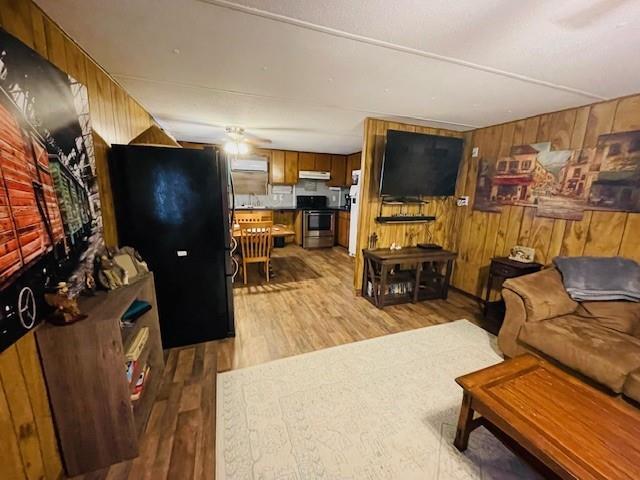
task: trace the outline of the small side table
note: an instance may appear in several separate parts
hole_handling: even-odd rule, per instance
[[[490,320],[496,324],[492,328],[493,330],[497,326],[496,332],[491,332],[496,334],[500,327],[504,316],[504,304],[503,300],[492,302],[489,301],[491,292],[494,286],[501,286],[506,279],[518,277],[542,270],[543,265],[539,263],[525,263],[512,260],[506,257],[493,257],[491,262],[487,281],[483,312],[485,319]]]

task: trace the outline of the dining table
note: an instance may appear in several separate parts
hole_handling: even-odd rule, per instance
[[[295,235],[295,231],[291,229],[284,225],[277,224],[272,226],[271,231],[272,237],[284,237],[288,236]],[[240,228],[238,224],[235,224],[233,228],[233,237],[237,239],[240,238],[241,234]]]
[[[291,229],[284,225],[276,224],[271,227],[272,238],[281,237],[285,237],[295,235],[295,231]],[[241,233],[239,224],[234,224],[233,227],[232,234],[234,239],[239,240],[241,236]],[[275,278],[276,276],[273,267],[272,263],[269,263],[270,277]],[[241,251],[237,251],[236,255],[240,255]]]

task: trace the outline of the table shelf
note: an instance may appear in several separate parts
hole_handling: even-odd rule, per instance
[[[444,250],[430,250],[413,247],[399,250],[382,249],[368,250],[363,250],[364,266],[361,295],[380,309],[387,305],[414,302],[436,298],[447,298],[449,284],[453,261],[457,257],[456,253]],[[389,288],[399,284],[407,284],[407,292],[387,293]],[[412,266],[412,268],[400,270],[400,265],[407,266]]]

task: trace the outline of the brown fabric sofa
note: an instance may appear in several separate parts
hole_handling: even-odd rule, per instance
[[[560,274],[555,268],[549,268],[536,273],[508,280],[504,283],[502,292],[506,307],[505,319],[498,338],[498,345],[506,356],[511,357],[527,352],[537,354],[574,371],[617,394],[621,394],[640,403],[640,303],[616,301],[575,303],[567,294],[563,286]]]

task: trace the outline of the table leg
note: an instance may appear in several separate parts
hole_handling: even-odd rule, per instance
[[[484,304],[483,309],[483,315],[486,319],[488,312],[488,306],[492,287],[493,283],[493,275],[490,271],[488,276],[486,288]]]
[[[388,270],[387,265],[383,263],[381,266],[380,290],[378,297],[378,307],[383,308],[386,295],[385,291],[387,283],[387,274]]]
[[[453,263],[453,260],[449,260],[446,264],[446,271],[444,281],[442,287],[442,298],[446,300],[448,297],[448,291],[450,283],[451,276]]]
[[[366,257],[362,259],[364,264],[363,267],[363,274],[361,290],[361,295],[363,298],[367,298],[367,293],[368,275],[369,271],[368,266],[369,262],[367,258]]]
[[[421,277],[422,267],[422,262],[419,262],[416,267],[416,272],[414,290],[413,299],[413,303],[417,303],[419,296],[419,289]]]
[[[374,265],[371,259],[368,259],[367,262],[368,266],[367,270],[372,289],[372,295],[369,295],[368,298],[373,298],[373,302],[376,307],[378,306],[379,296],[378,290],[378,286],[375,279],[375,270]]]
[[[461,452],[467,449],[470,434],[473,429],[473,421],[474,411],[471,406],[471,396],[466,392],[464,392],[463,397],[454,443],[454,446]]]

